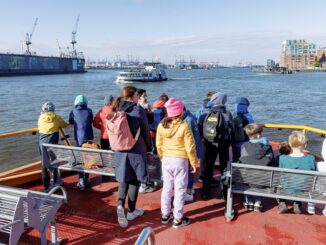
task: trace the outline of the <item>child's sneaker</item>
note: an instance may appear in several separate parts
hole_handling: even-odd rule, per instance
[[[257,212],[262,212],[262,206],[261,201],[256,201],[254,205],[254,211]]]
[[[322,212],[325,217],[326,215],[326,205]]]
[[[279,214],[283,213],[287,213],[289,210],[285,202],[280,202],[278,206],[278,212]]]
[[[307,210],[306,210],[308,214],[313,214],[311,215],[315,214],[315,207],[313,203],[308,203],[307,206]]]
[[[127,220],[129,220],[130,221],[135,219],[143,215],[144,214],[144,210],[142,209],[136,209],[132,212],[128,212],[127,215]]]
[[[139,189],[139,193],[150,193],[156,191],[157,189],[158,188],[147,185],[141,185]]]
[[[84,179],[81,178],[81,180],[80,178],[77,184],[77,188],[81,190],[82,190],[86,188],[86,185]]]
[[[184,226],[186,226],[190,223],[190,219],[186,217],[184,217],[179,221],[178,221],[174,219],[173,226],[171,227],[176,228],[180,228]]]
[[[194,200],[194,196],[191,194],[185,193],[185,202],[192,202]]]
[[[301,209],[300,205],[301,207],[300,203],[296,202],[294,202],[293,205],[293,212],[296,214],[301,214],[302,213]]]
[[[128,221],[125,216],[125,212],[123,207],[119,205],[117,208],[117,212],[118,222],[121,228],[125,228],[128,227]]]
[[[243,204],[244,208],[248,210],[249,211],[253,211],[254,209],[254,204],[251,202],[247,203],[249,202],[244,202]]]
[[[163,215],[161,219],[161,223],[164,224],[168,224],[171,219],[173,219],[173,214],[171,213],[167,216]]]

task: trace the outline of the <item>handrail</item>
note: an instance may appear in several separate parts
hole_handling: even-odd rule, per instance
[[[308,126],[302,125],[297,125],[279,124],[259,124],[263,127],[266,128],[283,129],[293,129],[302,130],[304,134],[305,133],[309,131],[312,132],[319,134],[320,134],[323,136],[325,136],[326,134],[326,130],[316,128]]]
[[[12,132],[11,132],[0,134],[0,138],[3,138],[15,136],[25,134],[31,133],[34,134],[38,132],[38,128],[33,128],[31,129],[23,130]]]
[[[155,245],[156,241],[155,238],[155,234],[152,228],[150,227],[146,227],[148,228],[144,228],[138,238],[134,245],[145,245],[143,244],[151,245]]]

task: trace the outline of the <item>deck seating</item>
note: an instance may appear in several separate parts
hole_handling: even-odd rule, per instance
[[[16,245],[18,242],[20,237],[24,231],[24,216],[23,199],[20,197],[2,194],[0,192],[0,237],[4,233],[9,234],[9,245]]]
[[[46,230],[49,224],[51,225],[51,244],[59,244],[60,242],[57,236],[57,232],[55,219],[55,215],[58,210],[62,204],[67,202],[67,195],[65,189],[62,187],[58,186],[52,189],[50,193],[45,193],[34,191],[11,187],[5,186],[0,186],[0,198],[12,198],[13,200],[18,199],[20,200],[22,206],[18,206],[20,211],[21,207],[23,214],[22,221],[27,224],[27,226],[37,229],[41,234],[41,244],[43,245],[47,244],[46,234]],[[5,213],[11,213],[13,208],[13,206],[9,207],[6,205],[1,205],[0,208],[4,210]],[[63,195],[53,194],[59,189],[62,191]],[[19,221],[22,218],[18,218]],[[22,223],[22,224],[24,228],[24,224]],[[1,217],[2,220],[2,214]]]
[[[61,170],[74,171],[78,172],[91,173],[100,175],[111,176],[115,176],[114,152],[110,150],[93,149],[87,148],[69,146],[50,144],[42,144],[42,164],[48,168],[49,168],[51,173],[57,168]],[[160,160],[157,156],[152,154],[148,154],[148,163],[147,168],[149,176],[150,181],[161,181],[161,164]],[[97,168],[85,168],[85,159],[92,159],[91,162],[96,162]],[[51,174],[51,185],[54,185],[53,174]],[[58,178],[60,178],[60,174],[58,174]]]
[[[273,198],[303,202],[309,202],[313,203],[326,204],[326,173],[319,172],[270,167],[233,163],[228,166],[226,177],[226,181],[228,184],[227,203],[225,212],[225,216],[228,221],[232,220],[234,217],[234,211],[232,205],[232,194],[234,193]]]
[[[143,244],[151,245],[155,245],[156,243],[155,235],[154,230],[150,227],[146,227],[148,228],[144,228],[140,234],[136,242],[135,241],[135,245],[145,245]]]

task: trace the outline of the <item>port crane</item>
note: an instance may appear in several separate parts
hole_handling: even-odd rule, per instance
[[[60,57],[64,57],[64,52],[63,52],[58,39],[56,39],[57,45],[58,45],[59,55]]]
[[[32,43],[31,41],[32,39],[33,34],[35,30],[38,20],[38,18],[36,18],[32,28],[32,31],[30,33],[26,33],[25,43],[27,47],[27,49],[25,53],[27,55],[31,55],[31,53],[29,47]]]
[[[77,42],[76,38],[77,30],[78,27],[80,14],[78,14],[74,28],[71,34],[71,42],[73,50],[72,53],[73,57],[76,57],[77,55],[76,48],[75,50],[75,45]]]

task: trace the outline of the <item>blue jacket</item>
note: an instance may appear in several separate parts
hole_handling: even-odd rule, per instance
[[[81,146],[84,142],[89,140],[93,140],[93,128],[92,130],[93,115],[92,110],[85,105],[81,105],[79,104],[75,106],[75,107],[71,112],[69,116],[69,123],[74,125],[74,135],[77,145],[77,146]]]
[[[147,152],[151,150],[151,140],[149,134],[149,127],[145,110],[140,106],[135,103],[126,101],[122,101],[118,107],[118,111],[124,111],[127,113],[127,117],[128,123],[131,133],[135,136],[139,127],[141,131],[139,139],[131,150],[123,151],[116,151],[114,155],[116,165],[115,170],[116,180],[119,182],[124,182],[133,181],[137,180],[143,183],[148,182],[147,159]]]
[[[193,134],[195,140],[197,157],[200,159],[201,159],[204,157],[202,143],[198,125],[196,119],[196,118],[191,112],[187,110],[184,114],[183,119],[189,126]]]

